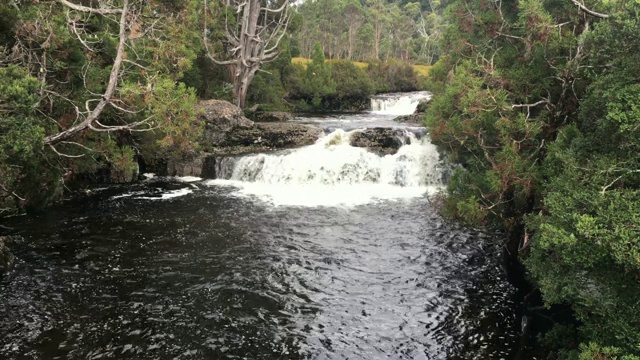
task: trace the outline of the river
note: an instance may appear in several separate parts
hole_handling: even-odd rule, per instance
[[[374,112],[318,118],[300,118],[295,121],[320,124],[327,133],[313,146],[270,154],[245,156],[228,163],[223,179],[173,178],[151,178],[139,184],[92,189],[94,194],[82,200],[70,200],[43,213],[7,219],[6,224],[25,239],[12,248],[18,260],[14,270],[0,281],[0,359],[512,359],[518,353],[520,341],[514,288],[508,283],[501,267],[499,241],[486,234],[445,223],[434,211],[433,196],[446,182],[447,167],[420,127],[392,122],[393,116],[415,109],[415,99],[404,95],[375,99]],[[380,156],[349,145],[347,139],[354,130],[376,126],[406,129],[406,144],[394,155]]]

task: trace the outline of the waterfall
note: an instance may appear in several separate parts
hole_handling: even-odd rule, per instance
[[[418,139],[410,130],[404,133],[404,145],[393,155],[378,155],[363,148],[350,146],[349,141],[350,135],[360,130],[347,131],[337,129],[321,138],[313,145],[280,153],[248,155],[235,160],[226,179],[210,180],[208,184],[237,186],[242,194],[257,196],[276,204],[310,206],[344,204],[362,204],[378,199],[393,199],[420,196],[426,192],[435,191],[443,185],[444,166],[434,145],[430,143],[428,135]]]
[[[396,94],[385,94],[372,97],[371,102],[371,106],[372,112],[379,114],[395,115],[399,116],[404,115],[409,115],[414,113],[420,101],[420,100],[430,98],[431,94],[425,91],[415,92],[407,94],[398,93]]]

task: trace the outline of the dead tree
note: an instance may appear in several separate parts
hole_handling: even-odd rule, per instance
[[[225,39],[229,49],[224,57],[219,54],[213,54],[209,47],[208,30],[205,22],[203,38],[208,57],[217,64],[228,66],[231,74],[235,104],[240,108],[244,108],[248,88],[256,73],[262,65],[274,60],[278,55],[278,46],[286,32],[289,20],[289,0],[285,0],[279,7],[272,7],[270,1],[252,0],[224,0],[223,4],[228,9],[235,9],[236,19],[235,25],[230,26],[227,16],[225,14]],[[208,5],[205,0],[205,10]]]

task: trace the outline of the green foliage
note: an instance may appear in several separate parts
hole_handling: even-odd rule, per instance
[[[640,357],[632,355],[624,355],[622,350],[618,348],[612,347],[602,347],[592,342],[588,344],[580,346],[580,352],[578,360],[639,360]]]
[[[375,93],[392,92],[400,92],[413,91],[418,89],[418,78],[412,66],[408,63],[393,59],[387,62],[383,62],[376,60],[369,60],[367,70],[369,76],[375,83]]]
[[[191,156],[198,150],[197,142],[202,132],[196,112],[195,92],[176,80],[187,76],[200,49],[200,5],[197,1],[179,2],[148,1],[132,3],[141,14],[138,23],[131,24],[128,34],[125,58],[117,89],[99,119],[101,126],[120,126],[133,123],[146,122],[149,128],[143,132],[116,131],[100,132],[85,130],[68,139],[47,146],[45,139],[82,122],[86,115],[82,111],[95,107],[108,82],[118,43],[118,17],[78,14],[57,3],[19,2],[9,5],[0,5],[0,49],[10,48],[17,38],[21,46],[9,56],[0,53],[1,64],[11,64],[0,68],[0,173],[0,208],[5,209],[45,206],[60,195],[63,183],[93,176],[100,168],[110,171],[112,181],[130,180],[137,171],[137,158],[141,153],[150,162],[159,157],[165,158]],[[80,25],[73,33],[68,17]]]
[[[323,97],[334,92],[336,86],[331,74],[331,65],[325,62],[325,58],[323,50],[320,43],[316,43],[313,55],[312,62],[307,65],[300,91],[300,95],[308,100],[311,105],[316,108],[321,108]]]
[[[370,102],[370,97],[374,92],[374,86],[373,82],[366,72],[349,61],[339,60],[331,62],[332,78],[335,85],[335,91],[326,96],[325,104],[325,109],[352,110],[361,110],[367,108]]]
[[[313,55],[315,43],[319,42],[330,59],[364,60],[373,59],[387,61],[394,58],[427,64],[431,64],[440,56],[441,50],[437,41],[446,27],[442,17],[443,2],[430,0],[421,2],[378,0],[359,1],[349,0],[318,0],[303,2],[296,7],[303,20],[302,30],[295,34],[297,48],[303,57],[309,58]]]
[[[38,99],[37,95],[40,85],[37,79],[28,75],[26,69],[12,65],[0,68],[0,214],[4,212],[10,212],[12,203],[18,206],[27,206],[43,202],[49,190],[57,187],[51,184],[56,176],[56,172],[48,171],[46,167],[41,167],[44,160],[42,149],[46,128],[46,120],[36,116],[35,109],[38,104]]]
[[[546,304],[570,304],[580,322],[573,341],[555,343],[567,348],[560,351],[567,359],[634,359],[640,352],[640,310],[637,305],[640,298],[640,173],[640,86],[640,71],[638,7],[633,2],[613,1],[587,4],[596,11],[609,11],[612,18],[600,20],[577,12],[570,2],[531,0],[502,4],[501,8],[480,0],[464,1],[452,1],[446,12],[451,25],[444,37],[453,49],[431,69],[431,87],[436,94],[426,120],[434,140],[463,166],[453,175],[441,213],[473,225],[485,225],[506,229],[516,238],[532,281],[540,288]]]

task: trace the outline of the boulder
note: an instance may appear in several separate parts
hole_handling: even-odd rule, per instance
[[[228,101],[212,99],[213,100],[208,100],[200,101],[199,106],[203,112],[203,119],[207,125],[220,131],[225,132],[237,127],[238,128],[249,128],[253,126],[253,122],[245,117],[243,111],[238,107]]]
[[[226,134],[237,129],[244,129],[251,128],[254,123],[245,117],[241,109],[228,101],[220,100],[207,100],[199,102],[199,106],[202,110],[202,119],[205,124],[205,141],[207,145],[215,146],[224,140]]]
[[[205,159],[208,154],[202,154],[191,160],[176,160],[172,159],[167,161],[166,168],[166,175],[173,176],[181,176],[179,177],[188,176],[201,177]]]
[[[321,128],[316,126],[278,121],[274,122],[255,123],[244,116],[242,110],[229,102],[221,100],[207,100],[199,103],[203,111],[203,119],[205,123],[205,134],[204,145],[205,151],[215,155],[235,155],[298,147],[313,144],[323,132]],[[272,112],[269,118],[291,119],[291,114]]]
[[[0,276],[7,272],[11,270],[15,261],[15,257],[9,250],[8,246],[12,239],[11,237],[7,236],[0,236]]]
[[[356,147],[362,147],[374,152],[384,154],[395,154],[404,143],[403,139],[404,135],[404,131],[390,128],[371,128],[351,134],[350,141],[350,145]]]

